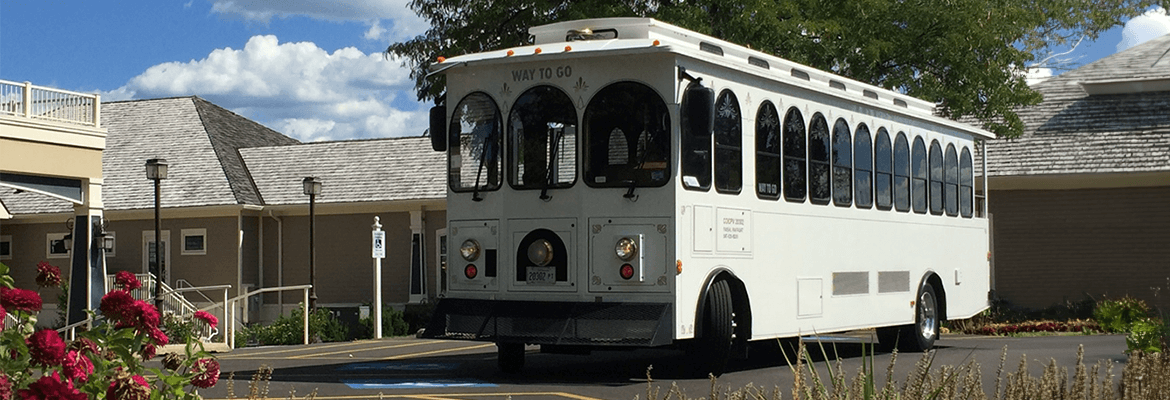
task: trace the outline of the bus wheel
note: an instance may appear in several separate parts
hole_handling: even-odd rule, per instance
[[[727,281],[722,279],[713,283],[708,294],[704,315],[703,334],[699,341],[698,362],[694,365],[703,369],[702,374],[708,373],[719,376],[723,373],[731,353],[735,329],[735,317],[730,287]]]
[[[498,367],[502,372],[511,374],[519,372],[523,369],[525,358],[525,351],[523,343],[509,343],[501,342],[496,344],[498,356]]]
[[[915,324],[907,327],[903,331],[900,348],[906,352],[921,352],[931,349],[938,337],[940,324],[938,304],[936,292],[931,283],[927,283],[922,286],[916,303]]]

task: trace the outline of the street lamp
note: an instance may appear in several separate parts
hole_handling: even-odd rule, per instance
[[[157,158],[147,160],[145,165],[147,178],[154,181],[154,247],[153,245],[154,256],[151,261],[150,272],[155,274],[155,305],[160,314],[162,310],[163,296],[161,288],[161,284],[163,277],[163,269],[162,255],[160,249],[161,233],[160,197],[161,193],[160,184],[161,180],[166,179],[168,172],[168,165],[165,159]]]
[[[309,250],[310,254],[309,263],[310,286],[309,291],[309,308],[315,311],[317,297],[315,293],[316,286],[315,281],[315,199],[321,192],[322,184],[320,180],[315,177],[305,177],[303,180],[303,193],[309,196]]]

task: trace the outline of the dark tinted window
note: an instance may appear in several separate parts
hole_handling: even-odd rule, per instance
[[[973,213],[973,166],[971,153],[967,147],[963,147],[960,155],[959,168],[960,186],[959,193],[960,211],[962,216],[966,218],[972,217]]]
[[[955,147],[951,144],[948,144],[944,157],[944,201],[946,214],[950,216],[957,216],[959,207],[958,200],[959,172],[958,159]]]
[[[894,203],[896,211],[906,212],[910,210],[910,158],[908,141],[904,132],[899,132],[896,136],[893,149],[894,159]]]
[[[832,175],[834,204],[847,207],[852,204],[853,188],[852,190],[853,176],[852,140],[847,121],[838,118],[833,128],[833,139],[832,158],[833,170]]]
[[[929,152],[930,198],[930,213],[938,215],[943,213],[944,204],[943,161],[943,156],[941,147],[937,141],[932,141]]]
[[[711,169],[712,154],[711,132],[689,132],[693,125],[690,120],[695,117],[685,110],[692,110],[696,96],[686,95],[682,100],[680,111],[680,124],[683,131],[681,136],[680,175],[685,188],[695,190],[709,190],[711,182]],[[712,101],[713,99],[703,96],[698,96],[704,102]],[[700,125],[706,127],[705,123]],[[704,115],[709,116],[704,111]]]
[[[831,176],[830,155],[831,149],[830,132],[825,117],[820,113],[815,113],[809,127],[809,179],[810,199],[815,204],[829,204],[831,197]]]
[[[576,174],[577,113],[572,101],[562,90],[549,86],[538,86],[524,92],[514,104],[508,118],[509,166],[509,183],[517,189],[532,189],[548,187],[569,187],[574,183]]]
[[[784,164],[783,173],[784,185],[783,189],[785,198],[794,201],[803,201],[806,195],[806,162],[805,139],[805,124],[801,113],[797,108],[793,107],[788,110],[784,120],[783,131],[783,144]]]
[[[457,137],[458,145],[449,146],[449,184],[452,190],[459,192],[477,190],[482,191],[499,189],[501,182],[502,150],[502,118],[495,102],[486,93],[476,92],[468,95],[461,100],[452,114],[448,131],[453,137]]]
[[[913,181],[912,187],[914,211],[917,213],[927,213],[927,197],[928,199],[927,184],[928,175],[927,171],[926,150],[922,137],[916,137],[913,144],[912,159],[911,165]]]
[[[587,106],[583,123],[585,132],[583,136],[586,184],[597,187],[660,186],[669,181],[669,157],[671,146],[670,118],[666,105],[654,90],[640,83],[630,82],[620,82],[608,86],[597,93]]]
[[[715,150],[715,186],[717,191],[721,193],[739,193],[742,187],[742,119],[739,103],[734,93],[729,90],[723,90],[716,101],[716,110],[714,120]]]
[[[885,128],[879,128],[874,145],[874,188],[875,202],[878,208],[884,210],[892,209],[892,153],[890,139],[888,133]]]
[[[778,113],[772,102],[765,101],[760,107],[757,113],[755,129],[756,145],[756,165],[757,193],[758,197],[768,199],[778,199],[780,194],[781,136],[780,123]]]
[[[868,208],[872,206],[873,200],[873,153],[872,144],[868,127],[863,124],[859,124],[854,133],[854,174],[855,204],[860,208]]]

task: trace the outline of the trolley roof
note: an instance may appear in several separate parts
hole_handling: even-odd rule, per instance
[[[535,44],[441,59],[431,67],[431,74],[442,73],[449,69],[472,64],[505,62],[527,60],[629,54],[644,54],[648,52],[671,52],[804,88],[881,109],[888,112],[932,121],[982,139],[995,139],[994,134],[967,124],[935,116],[933,103],[827,72],[649,18],[604,18],[567,21],[533,27],[528,30],[534,38]]]

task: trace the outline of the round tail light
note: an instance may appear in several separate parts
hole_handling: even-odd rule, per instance
[[[634,274],[634,268],[629,264],[623,264],[620,269],[620,276],[624,279],[628,280],[632,278]]]
[[[473,264],[468,264],[465,268],[464,272],[466,277],[469,279],[473,279],[477,276],[478,272],[478,271],[477,267]]]

